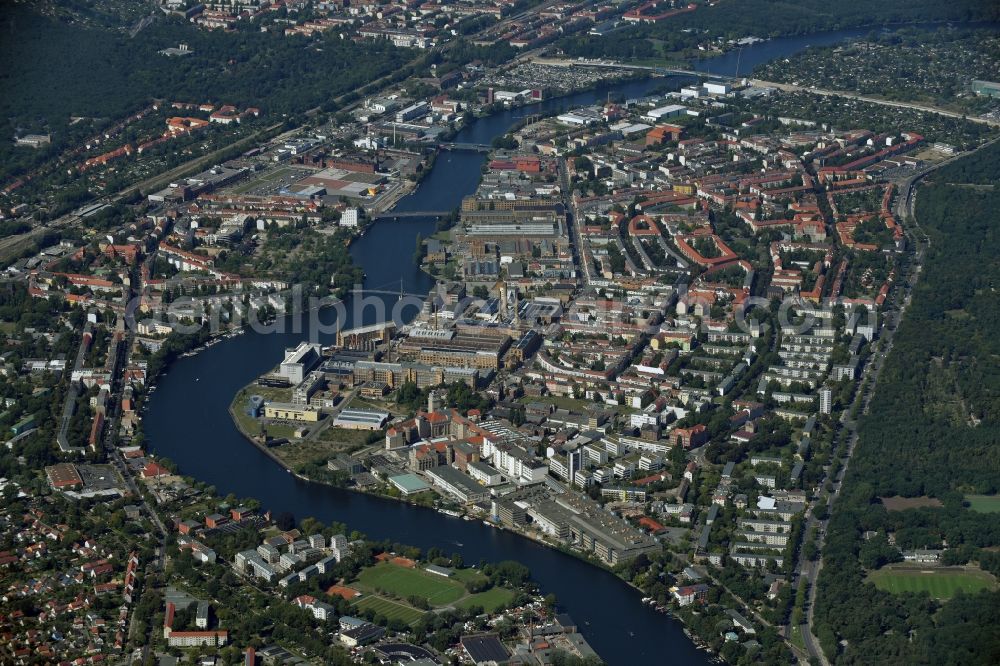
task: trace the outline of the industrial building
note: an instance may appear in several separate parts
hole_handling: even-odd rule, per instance
[[[264,416],[269,419],[308,422],[318,422],[320,418],[320,411],[312,406],[289,403],[275,402],[270,402],[265,405],[264,412]]]
[[[302,342],[293,349],[286,350],[284,360],[280,363],[279,376],[286,378],[293,385],[300,384],[311,370],[318,366],[321,361],[321,345]]]
[[[343,409],[333,422],[333,426],[350,429],[378,430],[382,428],[389,418],[389,413],[363,409]]]

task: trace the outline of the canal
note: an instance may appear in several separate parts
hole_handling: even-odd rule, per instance
[[[709,662],[682,633],[682,625],[640,603],[640,594],[609,573],[569,556],[508,532],[385,499],[300,481],[247,442],[232,424],[227,408],[235,392],[280,361],[283,350],[313,335],[307,320],[298,329],[286,318],[284,329],[268,334],[248,333],[217,344],[194,357],[178,360],[160,380],[145,413],[144,429],[150,451],[176,461],[183,473],[213,485],[219,493],[256,498],[271,511],[289,511],[300,519],[309,515],[325,522],[340,521],[373,537],[461,553],[466,562],[516,560],[528,566],[545,593],[555,593],[561,607],[573,617],[592,646],[609,664],[704,664]],[[411,262],[417,233],[427,238],[436,228],[433,219],[410,218],[400,222],[380,221],[351,247],[355,262],[365,270],[367,289],[426,293],[434,282]],[[477,153],[443,152],[417,191],[398,202],[397,211],[450,210],[476,189],[485,156]],[[679,86],[684,80],[652,79],[605,87],[476,120],[456,137],[455,142],[489,143],[527,115],[601,101],[610,93],[631,98],[672,83]],[[831,43],[863,33],[857,30],[773,40],[697,64],[702,69],[720,74],[735,74],[738,57],[742,74],[765,60],[787,56],[811,44]],[[327,309],[318,316],[321,323],[330,324],[335,312]],[[319,343],[331,343],[331,334],[316,334]],[[391,305],[395,297],[387,292],[381,296]]]

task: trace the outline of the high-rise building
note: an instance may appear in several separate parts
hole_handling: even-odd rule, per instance
[[[832,403],[833,397],[831,388],[825,386],[820,388],[819,392],[820,406],[820,414],[831,414],[832,410]]]

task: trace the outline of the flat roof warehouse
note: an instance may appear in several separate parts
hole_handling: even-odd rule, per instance
[[[373,410],[353,409],[344,409],[334,420],[334,426],[353,428],[366,428],[374,430],[382,427],[389,418],[389,414],[385,412],[381,412]]]

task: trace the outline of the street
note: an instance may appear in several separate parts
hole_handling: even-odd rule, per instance
[[[859,415],[867,414],[886,359],[892,350],[895,331],[912,299],[912,289],[920,275],[927,249],[931,242],[915,217],[916,185],[930,173],[970,153],[964,153],[926,168],[901,183],[896,205],[896,214],[905,221],[908,241],[915,247],[909,272],[902,280],[898,280],[885,309],[888,314],[881,329],[881,338],[873,347],[873,353],[860,381],[861,390]],[[858,417],[852,418],[850,409],[843,411],[840,421],[841,427],[836,440],[843,451],[842,463],[833,479],[829,475],[830,466],[821,486],[831,485],[829,493],[821,495],[814,505],[827,504],[827,518],[818,521],[811,510],[804,527],[806,535],[815,528],[818,559],[810,562],[801,551],[795,570],[800,579],[804,575],[807,586],[804,622],[799,627],[809,658],[817,659],[823,664],[829,664],[813,632],[818,576],[823,567],[822,551],[835,502],[839,498],[845,477],[858,440]],[[792,628],[789,624],[784,630],[786,638],[791,636]],[[997,141],[993,139],[976,150],[981,149]]]

